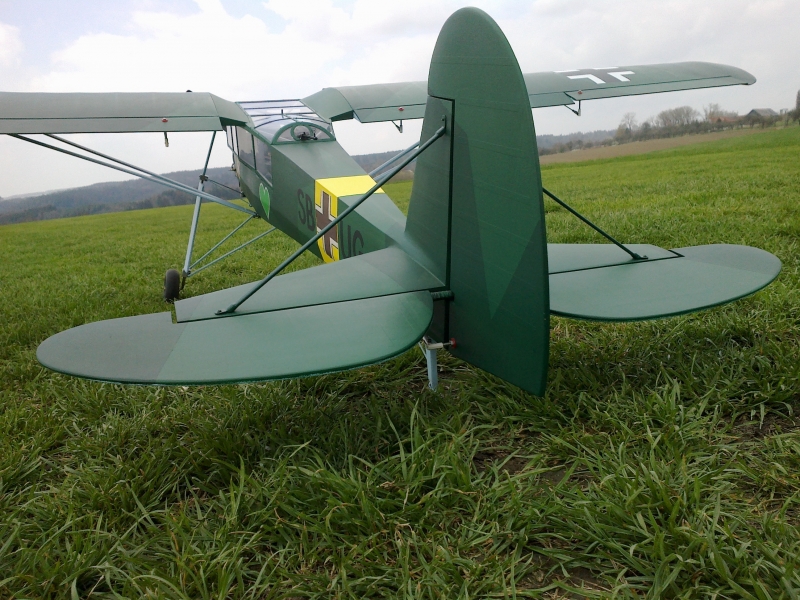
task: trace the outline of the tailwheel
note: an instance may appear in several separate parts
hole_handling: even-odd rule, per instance
[[[179,297],[181,286],[181,275],[176,269],[171,269],[166,271],[164,282],[164,286],[163,295],[165,302],[171,303],[178,299]]]

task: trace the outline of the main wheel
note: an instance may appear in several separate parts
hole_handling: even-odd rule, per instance
[[[180,287],[181,279],[180,274],[176,269],[171,269],[166,271],[164,282],[163,296],[165,301],[171,303],[178,299],[180,291]]]

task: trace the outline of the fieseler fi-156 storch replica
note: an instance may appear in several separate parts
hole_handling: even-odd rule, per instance
[[[435,351],[440,348],[531,393],[544,394],[547,376],[550,315],[605,321],[634,321],[689,313],[735,300],[763,288],[777,276],[782,264],[773,254],[751,247],[723,244],[666,249],[644,244],[622,244],[592,225],[612,243],[571,245],[546,243],[543,194],[562,202],[542,187],[532,108],[564,105],[579,113],[582,100],[751,83],[756,80],[741,69],[710,63],[682,63],[523,74],[508,42],[497,24],[481,10],[466,7],[453,14],[444,25],[434,50],[427,82],[328,88],[299,101],[229,102],[207,93],[99,94],[0,94],[0,132],[192,192],[196,202],[183,274],[167,272],[166,296],[177,298],[180,280],[193,274],[192,252],[202,199],[217,202],[268,222],[303,245],[261,281],[175,302],[175,317],[167,312],[90,323],[53,335],[38,347],[39,362],[56,371],[97,380],[144,384],[215,384],[297,377],[355,368],[395,357],[423,339],[432,387],[436,384]],[[104,132],[169,132],[225,130],[242,192],[250,207],[220,199],[204,191],[204,177],[196,190],[86,148],[52,134]],[[332,122],[353,118],[366,123],[424,118],[420,142],[369,175],[336,143]],[[407,219],[380,187],[415,158],[417,162]],[[279,276],[287,264],[307,250],[324,259],[323,265]],[[23,135],[44,133],[72,150]]]

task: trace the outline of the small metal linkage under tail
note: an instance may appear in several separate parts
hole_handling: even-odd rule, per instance
[[[434,343],[429,337],[423,337],[419,344],[426,358],[429,383],[429,388],[434,392],[438,386],[438,369],[437,354],[438,350],[448,347],[455,348],[457,343],[453,337],[449,342],[440,343]]]

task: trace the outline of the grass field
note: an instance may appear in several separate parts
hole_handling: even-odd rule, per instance
[[[749,244],[774,252],[785,264],[778,281],[751,298],[696,315],[639,324],[597,324],[553,318],[548,395],[538,399],[445,355],[439,392],[426,391],[425,364],[418,349],[374,367],[299,381],[203,388],[125,387],[77,380],[42,369],[34,350],[48,335],[87,321],[166,310],[159,298],[164,271],[181,263],[192,207],[176,207],[0,227],[0,341],[0,598],[506,598],[543,597],[796,598],[800,587],[800,126],[644,155],[543,167],[544,185],[624,241],[653,243],[667,248],[718,242]],[[189,281],[190,296],[257,279],[297,246],[277,233],[226,263]],[[554,242],[596,242],[595,234],[557,207],[548,203],[548,237]],[[201,220],[201,246],[227,231],[238,216],[207,205]],[[401,206],[407,203],[411,184],[396,184],[388,190]]]
[[[642,141],[629,142],[610,146],[602,146],[575,150],[540,156],[540,164],[545,165],[560,163],[582,162],[592,160],[614,158],[625,156],[634,155],[675,148],[710,141],[714,141],[747,135],[763,133],[763,129],[748,128],[722,131],[702,134],[689,134],[676,137],[658,138]]]

